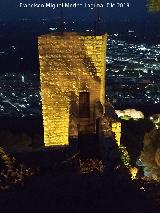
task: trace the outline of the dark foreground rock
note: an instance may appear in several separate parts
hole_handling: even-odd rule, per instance
[[[20,187],[9,191],[0,193],[0,212],[19,213],[38,213],[42,212],[46,213],[51,212],[61,212],[65,213],[67,212],[92,213],[94,212],[101,213],[105,212],[110,213],[122,213],[154,213],[159,212],[153,204],[153,202],[146,196],[144,191],[141,190],[134,184],[129,179],[121,178],[115,175],[108,177],[95,173],[93,174],[66,174],[55,176],[51,174],[46,174],[34,177],[27,182],[24,187]]]

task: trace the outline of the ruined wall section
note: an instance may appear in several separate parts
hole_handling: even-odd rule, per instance
[[[78,120],[79,92],[90,92],[91,110],[91,124],[93,120],[94,103],[97,99],[104,103],[105,94],[104,96],[105,86],[104,87],[105,78],[105,66],[106,40],[106,36],[83,36],[71,33],[67,33],[63,35],[57,35],[53,34],[40,36],[38,40],[39,50],[40,72],[41,90],[42,107],[44,131],[44,142],[46,146],[64,145],[68,145],[70,117],[74,117],[76,123]],[[70,136],[76,136],[78,133],[75,127],[75,130],[70,131]],[[73,126],[77,125],[79,124],[73,124]]]

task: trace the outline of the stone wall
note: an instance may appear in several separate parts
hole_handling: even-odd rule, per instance
[[[148,5],[150,13],[151,12],[160,12],[160,0],[148,0]]]
[[[79,126],[78,111],[79,103],[79,92],[90,92],[90,115],[89,124],[93,130],[94,120],[94,105],[97,100],[100,100],[103,106],[105,101],[105,72],[106,50],[106,35],[98,36],[91,36],[81,35],[74,33],[66,33],[62,35],[55,34],[43,35],[38,38],[40,69],[41,93],[44,132],[44,142],[46,146],[61,145],[67,145],[69,136],[77,137],[78,133],[76,127],[74,132],[74,126],[80,127]],[[69,124],[72,119],[72,130],[69,135]]]
[[[113,122],[112,125],[112,131],[115,135],[115,139],[116,139],[118,145],[120,145],[121,135],[121,123],[119,122]]]

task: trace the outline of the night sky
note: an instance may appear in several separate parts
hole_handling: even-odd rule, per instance
[[[49,0],[51,1],[45,0],[1,0],[0,3],[0,18],[6,20],[15,21],[20,18],[25,18],[23,17],[34,19],[32,20],[43,18],[55,19],[59,17],[60,13],[60,9],[42,9],[38,8],[34,9],[29,8],[25,9],[20,8],[19,4],[22,3],[47,3],[49,2],[54,3],[58,3],[61,1],[59,0]],[[109,1],[104,0],[100,0],[99,2],[104,4],[105,6],[107,1],[109,4],[110,2],[115,3],[119,2],[121,3],[128,2],[130,3],[130,7],[123,8],[109,8],[105,7],[100,9],[100,15],[102,19],[112,19],[112,21],[119,21],[119,19],[125,19],[127,18],[131,20],[138,21],[146,20],[150,15],[147,12],[147,0],[107,0]],[[63,13],[66,18],[70,19],[74,19],[78,20],[82,18],[91,19],[93,14],[93,10],[88,9],[84,8],[79,9],[77,8],[72,9],[64,9]],[[94,0],[63,0],[63,2],[76,3],[74,2],[81,3],[93,3],[96,1]]]

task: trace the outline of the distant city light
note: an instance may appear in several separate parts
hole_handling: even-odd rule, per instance
[[[22,79],[21,77],[23,84],[25,81],[24,74],[23,76],[22,74]]]
[[[11,47],[15,50],[17,48],[14,46]]]
[[[132,106],[143,104],[144,105],[151,104],[156,105],[160,104],[160,65],[159,57],[160,51],[160,44],[154,45],[146,44],[130,43],[119,39],[120,34],[115,32],[108,40],[107,45],[107,55],[106,60],[107,64],[106,95],[113,103],[117,108],[129,105]],[[15,115],[24,116],[41,113],[41,104],[39,86],[39,77],[36,73],[28,74],[30,73],[24,74],[15,73],[13,68],[13,71],[7,72],[0,74],[0,105],[1,115],[5,114],[14,115],[14,113],[19,113]],[[4,49],[0,48],[0,58],[11,56],[9,55],[18,52],[18,46],[12,44]],[[22,65],[25,61],[24,58],[20,54],[19,59]],[[49,30],[56,31],[58,27],[48,27]],[[131,29],[127,32],[134,35],[135,31]],[[87,29],[86,32],[92,32],[92,29]],[[19,109],[15,111],[15,105]],[[27,107],[19,107],[22,105]],[[43,20],[47,22],[47,19]]]
[[[55,27],[55,28],[50,27],[49,30],[54,31],[56,31],[58,28]]]

